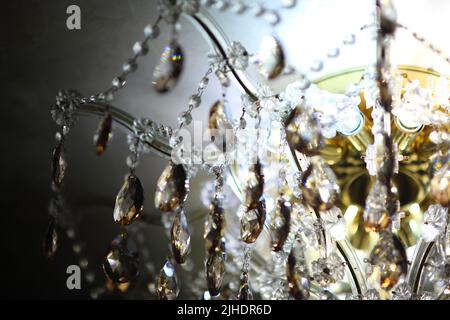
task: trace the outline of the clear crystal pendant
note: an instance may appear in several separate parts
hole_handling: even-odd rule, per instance
[[[115,221],[122,225],[130,225],[133,221],[139,217],[143,210],[143,188],[141,183],[139,179],[133,173],[129,173],[125,179],[125,182],[118,194],[116,200],[113,217]]]
[[[110,113],[107,113],[103,119],[101,120],[99,124],[96,132],[94,136],[94,144],[96,148],[96,152],[99,156],[103,154],[105,151],[108,143],[111,137],[112,121],[112,117]]]
[[[389,212],[389,208],[390,202],[388,198],[387,190],[386,186],[377,179],[374,183],[367,197],[366,202],[363,218],[364,220],[364,228],[368,231],[380,232],[387,229],[391,224],[391,220]]]
[[[105,273],[109,279],[116,283],[127,283],[132,281],[137,277],[139,269],[139,257],[136,245],[133,240],[130,239],[127,233],[123,233],[116,237],[111,243],[108,254],[107,254],[103,263],[103,268]]]
[[[186,199],[189,191],[189,183],[186,171],[183,165],[170,162],[166,167],[157,182],[155,197],[155,207],[162,211],[167,212],[174,211],[182,205]]]
[[[172,252],[175,259],[177,263],[181,264],[185,262],[187,256],[190,250],[190,244],[191,238],[186,217],[184,210],[178,210],[175,214],[171,230],[171,240]]]
[[[161,300],[175,300],[178,296],[180,291],[174,265],[168,260],[160,271],[159,276],[157,282],[157,286],[156,290],[158,298]]]
[[[183,67],[183,61],[184,59],[182,50],[178,43],[174,40],[172,40],[169,45],[165,47],[160,57],[160,60],[158,64],[155,68],[153,74],[153,85],[156,91],[160,93],[164,93],[169,91],[174,88],[182,71]]]
[[[273,79],[279,76],[282,72],[284,68],[285,64],[285,56],[281,45],[278,40],[273,36],[265,36],[262,40],[260,46],[258,54],[259,64],[259,72],[267,79]]]

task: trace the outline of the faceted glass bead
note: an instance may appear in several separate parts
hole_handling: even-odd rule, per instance
[[[221,250],[217,250],[217,251],[209,255],[206,262],[206,270],[207,282],[208,290],[211,296],[216,296],[220,294],[221,289],[225,272],[225,268],[226,254]]]
[[[435,241],[438,236],[444,233],[447,222],[448,209],[443,207],[439,205],[430,205],[425,213],[424,212],[423,223],[421,229],[421,238],[428,242]]]
[[[205,222],[204,239],[205,248],[206,252],[210,254],[214,253],[220,244],[221,239],[224,233],[225,223],[224,211],[222,205],[220,201],[215,198],[211,204],[208,216]]]
[[[53,217],[47,229],[47,230],[43,245],[45,256],[49,259],[53,259],[57,249],[58,243],[58,236],[56,230],[56,221]]]
[[[220,130],[222,131],[231,127],[228,120],[225,109],[225,105],[222,99],[217,101],[212,105],[212,106],[209,113],[209,117],[208,128],[211,130]]]
[[[148,39],[153,39],[159,36],[160,30],[159,26],[155,25],[147,25],[144,29],[144,33],[145,37],[150,38]]]
[[[273,79],[279,76],[282,72],[285,66],[285,57],[282,46],[276,38],[272,36],[265,36],[262,40],[260,46],[258,55],[259,63],[259,72],[267,79]]]
[[[174,88],[182,71],[183,65],[183,53],[181,48],[177,42],[173,41],[165,47],[161,55],[160,60],[158,64],[155,68],[153,74],[153,85],[155,89],[158,93],[164,93],[169,91]]]
[[[248,173],[245,186],[245,205],[250,206],[255,203],[259,201],[263,194],[264,188],[264,176],[262,172],[262,167],[260,162],[258,158],[256,164],[252,165]]]
[[[400,240],[393,234],[389,232],[384,232],[380,234],[380,238],[374,248],[372,249],[369,260],[371,264],[379,267],[380,271],[380,285],[382,289],[388,290],[395,286],[401,277],[401,276],[406,275],[408,266],[405,248]]]
[[[94,136],[94,144],[96,147],[96,152],[98,156],[102,155],[105,151],[109,140],[110,140],[111,136],[112,122],[112,117],[109,113],[105,115],[105,116],[100,122],[98,126],[97,130]]]
[[[291,113],[287,119],[285,124],[286,138],[292,148],[309,156],[317,155],[324,144],[320,128],[320,124],[317,119],[313,117],[312,110],[306,107],[297,106]]]
[[[155,197],[155,207],[164,212],[174,211],[182,205],[186,199],[189,189],[189,183],[186,171],[183,165],[170,162],[166,167],[157,182]]]
[[[134,280],[137,277],[139,269],[139,257],[136,245],[125,232],[116,237],[111,243],[108,254],[107,254],[103,263],[103,269],[108,278],[114,282],[119,283],[127,283]]]
[[[372,231],[379,232],[388,228],[391,224],[390,212],[394,212],[398,211],[393,207],[397,204],[397,202],[393,195],[389,196],[387,193],[387,187],[377,179],[372,186],[370,191],[367,197],[366,202],[365,208],[363,216],[364,222],[364,226],[367,231]],[[392,200],[388,198],[392,196]]]
[[[289,254],[286,267],[286,273],[288,284],[289,291],[292,296],[297,300],[303,300],[308,299],[309,295],[309,287],[310,287],[308,271],[306,266],[306,262],[302,246],[300,242],[296,241],[293,246]]]
[[[331,209],[334,205],[338,197],[340,190],[339,186],[338,186],[336,177],[333,171],[321,157],[312,157],[310,160],[310,164],[308,168],[304,173],[301,184],[301,188],[304,200],[310,206],[321,211]]]
[[[270,227],[271,245],[272,251],[276,252],[281,250],[286,240],[290,230],[291,208],[291,204],[281,197],[280,199],[278,199],[274,215],[273,215]]]
[[[239,300],[253,300],[253,294],[251,290],[249,285],[249,281],[247,272],[243,272],[240,279],[239,290],[237,298]]]
[[[122,225],[130,225],[133,221],[139,217],[143,210],[143,188],[141,182],[132,172],[125,178],[125,182],[122,187],[117,196],[113,215],[115,221]]]
[[[190,250],[190,242],[191,238],[186,217],[184,210],[180,210],[175,214],[171,230],[171,240],[172,252],[175,259],[177,263],[181,264],[185,262],[187,255]]]
[[[254,243],[257,239],[264,227],[266,216],[265,202],[262,200],[246,208],[241,218],[241,238],[244,242],[249,243]]]
[[[65,157],[64,139],[61,138],[58,143],[53,152],[52,163],[52,178],[54,186],[59,187],[62,183],[64,179],[67,166],[66,160]]]
[[[157,286],[156,290],[158,298],[161,300],[174,300],[178,297],[180,290],[178,286],[178,282],[176,274],[175,269],[172,263],[168,260],[160,271],[159,276],[157,282]]]

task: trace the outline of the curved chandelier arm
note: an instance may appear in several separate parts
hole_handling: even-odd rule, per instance
[[[412,290],[413,294],[419,294],[422,290],[422,277],[425,265],[428,257],[434,245],[434,242],[426,242],[422,239],[420,239],[416,246],[412,259],[412,263],[409,270],[406,281]]]

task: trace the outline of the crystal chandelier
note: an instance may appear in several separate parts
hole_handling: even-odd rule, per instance
[[[140,250],[139,232],[148,220],[143,212],[145,190],[135,171],[144,153],[155,152],[169,161],[156,184],[154,200],[170,243],[166,262],[151,277],[149,289],[158,299],[176,299],[183,290],[188,298],[211,299],[253,299],[448,299],[450,295],[450,225],[448,219],[450,200],[450,132],[450,79],[432,70],[392,63],[390,50],[398,32],[403,32],[448,64],[450,59],[436,46],[397,20],[397,13],[390,0],[373,0],[374,18],[342,41],[342,45],[328,50],[325,59],[315,60],[306,73],[289,65],[281,40],[275,35],[264,36],[258,52],[250,54],[242,43],[229,40],[208,12],[212,10],[230,11],[237,15],[252,14],[276,28],[281,19],[281,10],[295,10],[296,1],[283,1],[279,11],[256,2],[208,0],[159,0],[157,8],[160,17],[144,29],[144,38],[132,47],[133,52],[107,90],[92,96],[84,96],[73,90],[61,90],[50,111],[59,128],[52,160],[52,186],[54,195],[49,208],[52,218],[44,245],[47,256],[52,259],[57,248],[59,230],[63,228],[67,209],[63,196],[63,185],[66,168],[66,139],[80,114],[99,115],[101,119],[93,139],[98,156],[106,151],[115,124],[128,132],[129,156],[125,159],[129,170],[115,200],[113,218],[124,230],[112,242],[103,264],[107,290],[128,294],[139,280]],[[168,95],[177,84],[189,52],[183,51],[179,17],[185,17],[198,27],[211,45],[206,71],[194,93],[187,100],[187,109],[178,116],[178,127],[171,128],[146,118],[136,118],[112,104],[116,93],[123,88],[149,50],[149,43],[159,36],[162,24],[170,30],[170,37],[153,70],[153,90]],[[203,233],[204,248],[191,248],[190,216],[185,207],[192,179],[200,169],[214,175],[214,183],[203,186],[202,199],[207,207]],[[364,35],[375,44],[373,65],[315,78],[316,74],[342,54],[343,48],[353,45]],[[206,130],[208,141],[194,141],[189,130],[195,113],[210,114]],[[202,96],[213,80],[222,87],[216,102],[208,109],[202,103]],[[226,90],[234,85],[242,92],[239,113],[231,112]],[[189,254],[191,250],[203,252],[204,264],[193,269]],[[283,89],[275,90],[270,87],[272,80],[283,78],[291,79]],[[263,81],[255,83],[246,75],[249,67],[258,70]]]

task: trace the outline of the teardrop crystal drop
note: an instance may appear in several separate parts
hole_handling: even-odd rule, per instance
[[[376,180],[373,185],[367,197],[366,202],[363,218],[366,231],[380,232],[387,229],[391,225],[391,221],[389,211],[389,207],[392,206],[392,201],[389,201],[386,186],[382,184],[379,180]]]
[[[324,144],[323,138],[318,120],[314,117],[311,108],[299,105],[291,112],[285,123],[286,138],[292,148],[308,156],[312,156],[317,155]]]
[[[379,267],[380,271],[380,285],[382,289],[387,290],[395,286],[401,277],[407,273],[408,263],[405,248],[402,243],[398,238],[398,237],[390,232],[384,232],[380,234],[378,242],[372,250],[369,260],[371,264]]]
[[[156,291],[157,295],[160,300],[175,300],[178,296],[180,291],[178,286],[178,282],[175,270],[174,265],[168,260],[160,271],[159,276],[157,282],[157,287]]]
[[[310,158],[310,165],[304,173],[302,178],[301,187],[304,200],[307,204],[320,211],[328,210],[332,208],[338,197],[340,190],[339,186],[337,183],[337,179],[333,171],[321,157],[318,156]]]
[[[189,183],[186,171],[183,165],[170,162],[166,167],[157,182],[155,197],[155,207],[162,211],[167,212],[174,211],[180,207],[184,202],[186,200],[189,189]]]
[[[130,225],[133,221],[139,217],[143,210],[143,188],[141,183],[139,179],[133,173],[129,173],[125,179],[125,182],[118,194],[116,200],[113,217],[115,221],[122,225]]]
[[[111,243],[108,254],[107,254],[103,263],[103,268],[105,273],[109,279],[117,283],[127,283],[132,281],[137,277],[139,269],[139,257],[136,245],[133,240],[129,238],[128,234],[124,233],[116,237]]]
[[[226,258],[225,247],[223,244],[222,248],[218,248],[216,251],[211,254],[209,254],[206,263],[206,270],[208,291],[212,297],[219,295],[222,287],[223,279],[225,272],[225,266]]]
[[[220,201],[215,198],[211,204],[208,216],[205,222],[204,237],[205,249],[208,254],[214,253],[220,244],[221,239],[224,233],[225,223],[224,211],[222,205]]]
[[[277,202],[274,215],[273,215],[270,227],[271,245],[272,251],[276,252],[281,250],[286,240],[289,233],[290,228],[291,210],[291,204],[281,197]]]
[[[111,137],[112,121],[112,117],[109,113],[105,115],[105,116],[100,122],[98,126],[97,130],[94,136],[94,144],[96,147],[96,152],[98,156],[102,155],[105,151],[108,143]]]
[[[304,300],[309,298],[309,291],[310,285],[308,271],[306,266],[306,262],[302,245],[299,241],[296,241],[293,246],[287,260],[286,272],[288,284],[289,291],[292,296],[297,300]]]
[[[264,227],[266,216],[265,200],[262,200],[246,208],[241,218],[241,238],[244,242],[249,243],[254,243],[257,239]]]
[[[56,221],[53,217],[52,219],[47,230],[43,245],[44,251],[45,254],[48,259],[53,259],[57,249],[58,243],[58,235],[56,231]]]
[[[279,76],[282,72],[284,68],[285,64],[285,57],[282,46],[276,38],[272,36],[266,36],[262,39],[259,50],[258,57],[260,62],[259,69],[260,74],[264,76],[267,79],[273,79]]]
[[[64,179],[67,166],[65,155],[64,139],[61,138],[58,142],[58,143],[53,152],[52,163],[52,181],[54,186],[57,187],[61,186],[62,183]]]
[[[248,274],[247,272],[243,272],[240,279],[239,290],[237,297],[238,300],[253,300],[253,294],[250,288],[248,276]]]
[[[450,162],[448,161],[438,169],[433,175],[430,182],[430,198],[434,201],[440,204],[445,207],[450,207]],[[449,158],[447,156],[447,161]]]
[[[165,47],[160,57],[160,60],[158,64],[155,68],[153,74],[153,85],[155,89],[158,93],[164,93],[169,91],[174,88],[182,71],[183,67],[183,52],[181,48],[177,42],[174,39],[170,44]]]
[[[251,166],[248,173],[246,181],[245,190],[245,200],[244,204],[249,207],[253,205],[260,200],[263,194],[264,188],[264,176],[262,173],[262,167],[260,162],[258,158],[255,164]]]
[[[211,139],[221,152],[225,152],[231,149],[229,144],[232,140],[227,135],[227,131],[231,129],[232,127],[227,116],[224,102],[222,99],[215,102],[210,109],[208,125],[208,133]]]
[[[176,212],[173,222],[171,230],[171,240],[172,252],[175,259],[177,263],[181,264],[185,262],[187,256],[190,250],[190,242],[191,238],[186,217],[184,210],[179,210],[181,211]]]

